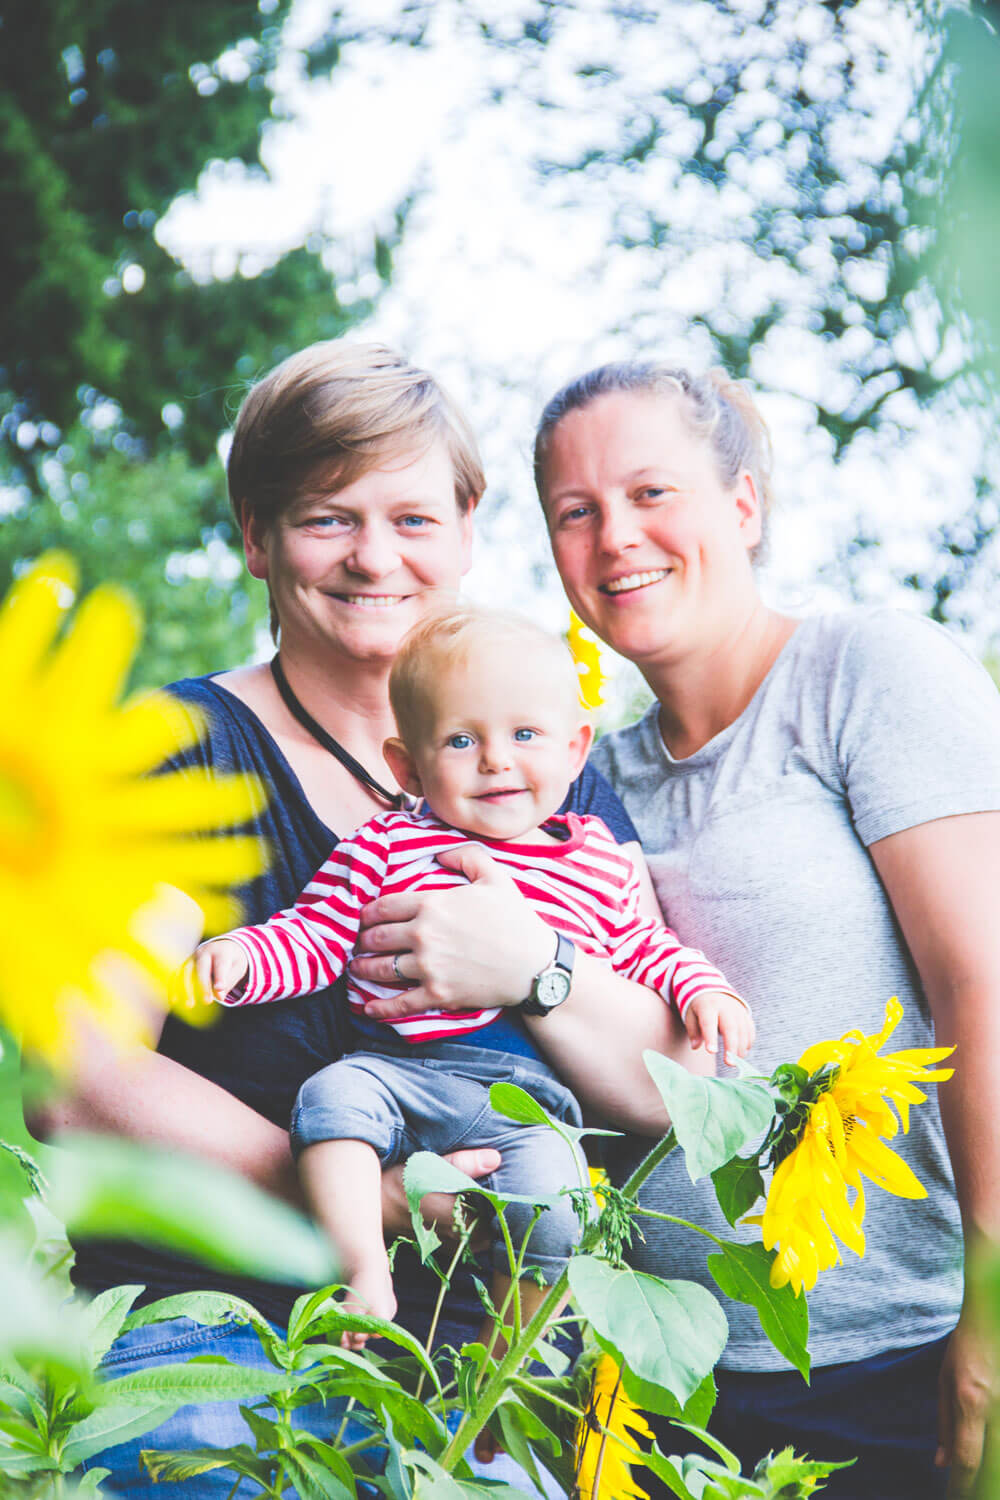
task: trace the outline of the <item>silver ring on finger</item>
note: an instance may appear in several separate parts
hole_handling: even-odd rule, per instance
[[[400,959],[402,955],[398,954],[393,954],[392,965],[392,971],[397,981],[403,984],[407,984],[409,982],[406,976],[401,973],[400,966]]]

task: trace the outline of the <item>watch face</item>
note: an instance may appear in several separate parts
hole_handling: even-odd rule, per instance
[[[552,1009],[565,1001],[569,994],[571,986],[571,975],[561,968],[555,968],[542,974],[537,982],[536,995],[538,1002],[547,1009]]]

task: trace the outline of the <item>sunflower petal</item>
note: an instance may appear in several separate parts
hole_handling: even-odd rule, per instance
[[[50,552],[43,555],[25,575],[14,583],[0,611],[0,681],[5,701],[9,704],[15,701],[18,688],[32,681],[50,650],[73,598],[78,577],[76,566],[65,553]]]

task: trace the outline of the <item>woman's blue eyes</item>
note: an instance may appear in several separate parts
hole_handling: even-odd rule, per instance
[[[571,522],[579,519],[587,515],[590,511],[590,507],[581,505],[572,508],[563,512],[559,518],[561,523]]]
[[[569,508],[559,514],[557,524],[563,525],[575,523],[589,518],[597,513],[595,506],[588,504],[580,504]],[[667,487],[652,485],[646,485],[633,493],[632,500],[640,502],[644,501],[657,502],[672,492]]]
[[[352,524],[351,518],[346,516],[332,515],[320,515],[308,518],[304,524],[317,529],[330,529],[348,527]],[[396,523],[402,529],[411,530],[426,529],[431,523],[430,518],[418,515],[407,515],[400,518]]]

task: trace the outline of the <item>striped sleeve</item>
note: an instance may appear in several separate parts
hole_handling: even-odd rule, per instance
[[[245,987],[230,994],[223,1003],[230,1006],[256,1004],[301,996],[329,986],[343,973],[358,936],[361,909],[380,893],[387,865],[389,838],[379,819],[375,819],[338,844],[291,908],[278,912],[265,923],[241,928],[225,935],[242,946],[250,964]]]

